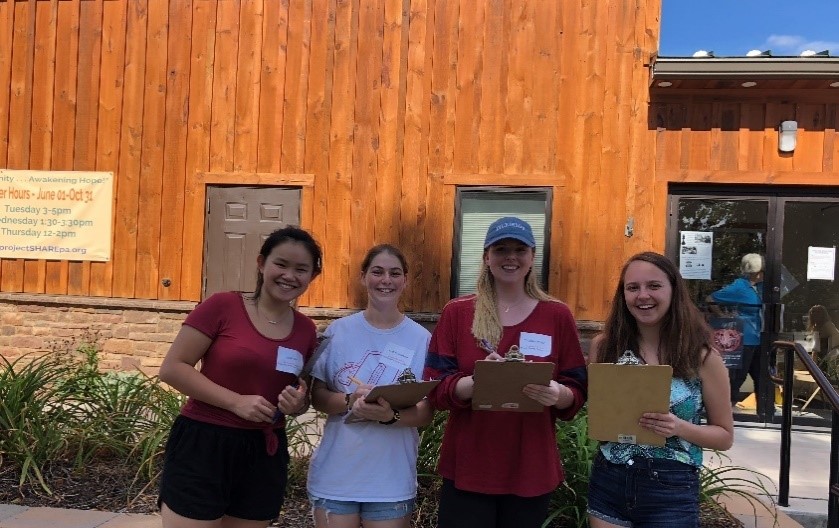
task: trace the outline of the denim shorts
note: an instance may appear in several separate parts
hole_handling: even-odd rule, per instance
[[[395,502],[362,502],[334,500],[315,497],[310,494],[309,498],[314,509],[323,509],[329,515],[359,515],[362,520],[381,521],[400,519],[413,514],[416,499],[411,499]]]
[[[591,516],[619,526],[654,528],[694,528],[699,526],[699,471],[696,467],[672,460],[639,458],[633,459],[625,464],[612,464],[599,451],[594,461],[589,485],[588,512]]]

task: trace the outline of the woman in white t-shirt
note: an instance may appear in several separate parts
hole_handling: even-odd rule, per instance
[[[430,423],[432,416],[431,406],[424,400],[412,408],[395,410],[382,398],[376,403],[367,403],[363,399],[375,385],[392,384],[408,367],[417,377],[422,373],[430,336],[427,330],[401,313],[398,304],[407,282],[408,265],[400,250],[390,245],[379,245],[370,249],[362,263],[361,282],[367,291],[368,301],[365,310],[334,321],[324,333],[329,343],[313,369],[312,403],[316,409],[328,415],[321,441],[311,460],[308,477],[308,491],[313,507],[313,515],[316,528],[409,528],[416,494],[417,427]],[[365,419],[350,423],[345,419],[351,410],[353,417]]]

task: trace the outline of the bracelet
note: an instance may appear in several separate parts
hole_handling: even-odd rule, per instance
[[[351,408],[351,397],[350,399],[351,394],[349,393],[345,393],[345,398],[346,412],[350,412]]]
[[[290,416],[294,417],[299,416],[305,413],[308,408],[310,404],[307,397],[305,397],[300,409],[289,415]]]
[[[395,423],[401,419],[399,411],[395,409],[393,409],[393,417],[391,420],[387,421],[379,421],[380,424],[385,425],[390,425],[394,423]]]

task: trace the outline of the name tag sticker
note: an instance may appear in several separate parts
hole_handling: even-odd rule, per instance
[[[551,336],[540,334],[525,332],[520,333],[520,341],[519,346],[520,350],[525,356],[546,357],[550,355],[551,351],[551,346],[552,340]]]
[[[284,372],[299,376],[304,366],[304,360],[302,354],[296,350],[280,346],[277,350],[276,364],[275,369],[280,372]]]
[[[411,366],[414,354],[414,351],[406,347],[401,346],[394,343],[388,343],[380,353],[379,359],[379,363],[388,366],[392,367],[400,371],[400,372]]]

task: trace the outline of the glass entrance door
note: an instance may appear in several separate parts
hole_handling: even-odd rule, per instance
[[[832,320],[839,322],[839,286],[836,282],[835,244],[839,237],[839,196],[823,192],[821,197],[811,189],[792,189],[782,194],[773,189],[749,189],[749,193],[723,190],[671,190],[667,253],[679,266],[694,301],[705,314],[714,331],[715,341],[729,367],[733,409],[738,419],[770,422],[779,421],[779,409],[775,405],[779,390],[775,361],[771,354],[771,343],[778,339],[799,341],[818,360],[827,374],[838,378],[839,333]],[[794,400],[796,421],[823,423],[830,418],[811,378],[797,364]]]
[[[775,281],[776,307],[772,327],[777,329],[777,338],[801,343],[835,386],[839,386],[839,331],[834,323],[839,321],[839,286],[836,275],[836,246],[839,241],[839,200],[780,197],[777,214],[781,240]],[[810,374],[796,361],[794,376],[795,408],[802,417],[830,419],[830,415]]]

